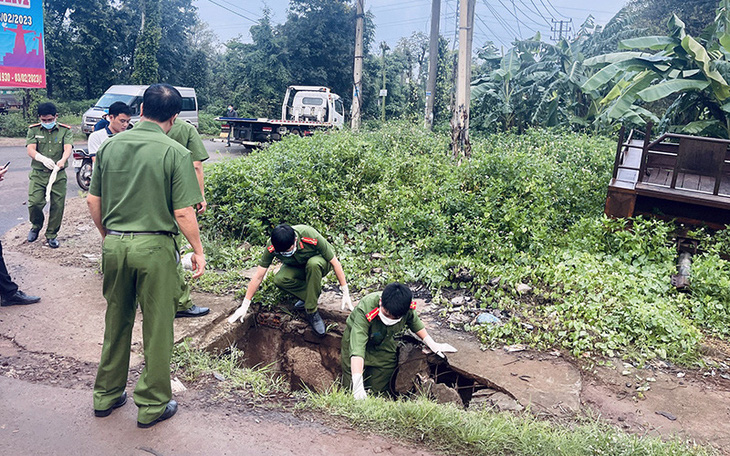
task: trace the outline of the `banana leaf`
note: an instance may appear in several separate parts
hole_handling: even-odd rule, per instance
[[[682,39],[682,46],[694,60],[708,79],[711,80],[713,91],[719,100],[724,100],[730,96],[730,88],[720,73],[712,67],[710,57],[704,47],[692,37],[688,35]]]
[[[613,119],[621,119],[630,111],[635,101],[637,100],[639,92],[649,86],[656,77],[656,74],[648,70],[644,70],[633,78],[629,85],[616,100],[608,113],[609,117]]]
[[[648,36],[644,37],[640,37],[623,40],[619,42],[619,49],[641,49],[660,50],[664,50],[670,47],[676,46],[680,44],[680,40],[676,38],[665,36]]]
[[[707,81],[684,79],[675,79],[673,80],[664,81],[640,91],[637,95],[643,100],[647,102],[653,102],[671,95],[675,93],[693,90],[703,90],[709,86],[711,82]]]

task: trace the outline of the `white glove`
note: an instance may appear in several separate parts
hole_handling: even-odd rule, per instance
[[[357,374],[352,373],[352,377],[353,395],[356,400],[363,400],[367,398],[367,394],[364,388],[363,373]]]
[[[428,335],[422,340],[428,348],[439,356],[445,359],[444,353],[453,353],[458,350],[449,344],[445,343],[436,343],[430,335]]]
[[[249,299],[244,298],[240,307],[227,319],[228,323],[233,324],[236,320],[240,320],[242,324],[249,308],[251,303]]]
[[[343,294],[341,306],[341,310],[345,310],[346,306],[351,311],[354,309],[350,295],[349,290],[349,285],[345,285],[340,287]]]
[[[55,166],[56,168],[56,163],[51,159],[45,156],[40,153],[36,152],[34,159],[40,162],[47,168],[50,170],[53,170]]]

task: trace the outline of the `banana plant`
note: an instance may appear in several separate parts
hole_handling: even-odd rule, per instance
[[[730,86],[727,81],[730,51],[730,0],[721,0],[717,16],[706,40],[698,40],[686,33],[684,23],[674,14],[668,21],[669,34],[665,36],[650,36],[621,40],[619,47],[622,51],[598,56],[585,60],[584,65],[598,69],[582,86],[583,91],[600,100],[601,112],[598,120],[617,121],[627,121],[638,125],[650,119],[655,122],[661,120],[645,106],[650,103],[668,99],[671,107],[663,113],[660,124],[667,129],[694,134],[712,134],[730,137]]]

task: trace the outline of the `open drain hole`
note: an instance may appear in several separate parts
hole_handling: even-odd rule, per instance
[[[244,352],[243,364],[247,367],[270,365],[274,371],[288,379],[291,390],[299,390],[305,386],[320,392],[327,391],[341,377],[340,356],[341,336],[344,322],[333,324],[325,337],[319,338],[313,334],[307,323],[288,314],[262,311],[248,316],[249,323],[244,331],[237,331],[233,345]],[[451,403],[464,407],[476,406],[504,410],[518,410],[522,408],[510,393],[484,379],[454,370],[445,359],[431,353],[424,353],[423,344],[414,336],[404,335],[399,340],[397,366],[391,379],[391,390],[397,395],[426,394],[440,403]]]

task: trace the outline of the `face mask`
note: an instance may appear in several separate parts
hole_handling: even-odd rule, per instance
[[[400,321],[401,321],[402,317],[397,319],[392,319],[384,315],[381,307],[381,311],[378,314],[381,320],[386,326],[390,326],[394,325]]]
[[[280,252],[280,255],[284,257],[289,257],[293,256],[296,251],[296,244],[292,249],[286,252]]]
[[[41,124],[43,128],[50,130],[54,128],[56,124],[56,123],[55,119],[54,121],[47,123],[42,122]]]

